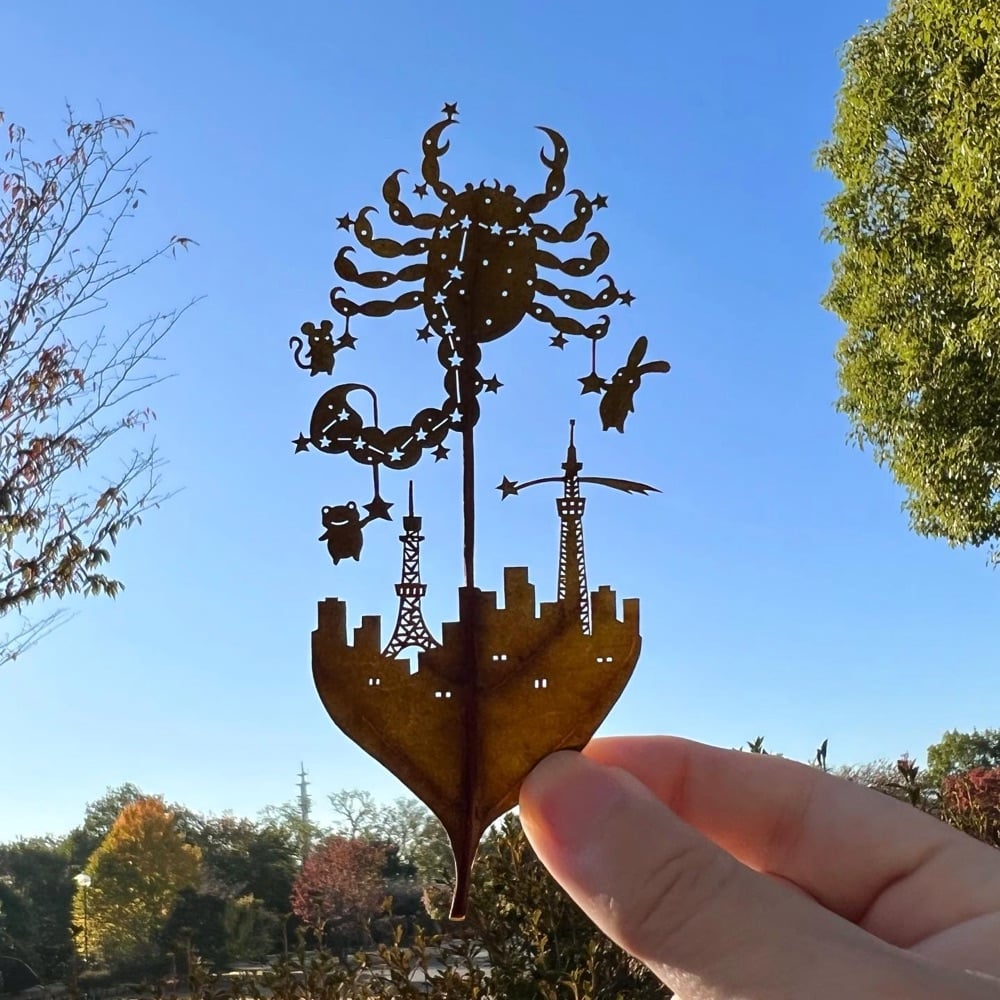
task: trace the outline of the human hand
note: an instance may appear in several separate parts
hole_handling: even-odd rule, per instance
[[[1000,997],[1000,948],[1000,852],[903,803],[882,794],[780,757],[723,750],[671,737],[595,739],[582,754],[560,752],[542,761],[525,782],[520,796],[521,824],[543,864],[603,931],[646,964],[684,1000],[996,1000]]]

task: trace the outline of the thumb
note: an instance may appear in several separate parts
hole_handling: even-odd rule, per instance
[[[940,995],[977,997],[979,992],[956,992],[956,975],[887,944],[827,910],[793,886],[748,869],[680,819],[635,778],[621,769],[603,766],[573,752],[562,752],[545,759],[523,784],[520,801],[522,825],[540,859],[586,913],[613,940],[648,965],[655,974],[687,1000],[742,998],[841,1000],[848,985],[856,998],[905,996],[913,1000]]]

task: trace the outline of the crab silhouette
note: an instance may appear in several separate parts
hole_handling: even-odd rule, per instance
[[[421,199],[431,190],[443,204],[439,213],[413,212],[401,198],[400,169],[389,175],[381,190],[393,223],[429,233],[404,242],[375,236],[368,215],[376,209],[365,206],[353,220],[348,214],[339,219],[340,228],[352,230],[359,244],[381,258],[423,257],[425,261],[406,265],[395,271],[359,271],[351,256],[355,248],[345,245],[335,258],[335,271],[343,280],[374,289],[386,289],[398,282],[421,282],[420,289],[405,292],[394,299],[380,299],[359,303],[350,299],[339,285],[331,293],[332,307],[348,321],[353,315],[386,316],[399,310],[423,308],[426,324],[417,334],[424,341],[439,336],[438,358],[447,371],[445,388],[465,421],[479,413],[474,399],[487,383],[476,368],[482,356],[478,345],[503,337],[529,315],[556,330],[551,344],[561,348],[570,334],[597,340],[607,335],[610,319],[605,314],[589,325],[556,312],[541,296],[555,300],[563,307],[579,310],[607,308],[620,301],[629,304],[633,297],[618,290],[611,275],[599,276],[604,285],[596,295],[558,286],[538,272],[542,268],[577,277],[592,275],[609,257],[609,245],[600,233],[591,233],[587,255],[562,259],[543,245],[572,244],[582,239],[596,209],[604,207],[607,199],[600,195],[592,199],[575,189],[574,218],[560,229],[534,218],[564,192],[568,150],[564,138],[552,128],[540,127],[554,145],[551,157],[542,149],[540,159],[550,169],[543,191],[522,200],[511,185],[468,184],[458,193],[440,177],[440,158],[451,145],[441,137],[455,121],[456,105],[445,105],[446,118],[427,129],[423,141],[422,181],[413,191]]]

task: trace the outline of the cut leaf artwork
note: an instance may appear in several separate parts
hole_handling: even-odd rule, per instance
[[[609,586],[588,589],[583,546],[584,483],[644,495],[656,490],[633,480],[581,476],[572,420],[563,474],[522,483],[503,477],[501,500],[546,482],[563,485],[556,504],[560,526],[557,599],[537,604],[527,567],[505,567],[502,607],[495,592],[478,588],[475,579],[475,428],[481,414],[479,395],[498,392],[505,383],[480,373],[483,345],[506,335],[530,317],[556,331],[550,344],[562,350],[572,336],[591,341],[591,373],[582,379],[583,394],[604,393],[611,403],[600,408],[603,427],[622,431],[642,374],[669,371],[667,362],[640,363],[648,342],[640,336],[626,362],[639,373],[626,386],[621,368],[610,381],[597,374],[597,343],[610,333],[610,317],[603,313],[591,324],[555,312],[540,295],[573,310],[604,309],[635,301],[606,274],[596,295],[555,286],[539,269],[585,278],[605,262],[610,250],[602,235],[585,230],[607,197],[573,190],[573,219],[559,228],[536,217],[563,193],[568,150],[560,133],[543,127],[553,149],[540,155],[549,172],[542,191],[522,200],[512,186],[467,184],[459,193],[441,179],[442,133],[456,122],[457,105],[445,104],[443,119],[427,130],[423,142],[422,180],[412,191],[421,200],[432,193],[441,203],[440,212],[415,212],[402,200],[399,169],[388,176],[381,190],[393,223],[425,232],[405,242],[373,235],[366,207],[337,221],[377,258],[421,258],[395,271],[359,271],[350,245],[338,252],[334,268],[342,280],[377,290],[401,281],[420,285],[394,298],[354,302],[339,285],[331,293],[332,308],[344,319],[344,330],[334,343],[331,320],[301,324],[311,349],[306,362],[300,357],[304,342],[293,336],[294,362],[312,375],[333,373],[333,351],[359,342],[348,327],[353,316],[387,317],[401,310],[421,309],[420,341],[437,341],[436,361],[444,368],[444,403],[420,409],[409,423],[383,429],[375,389],[353,381],[325,390],[313,410],[307,430],[294,439],[295,451],[346,455],[372,470],[371,502],[331,498],[321,508],[322,535],[335,565],[360,559],[365,529],[393,516],[381,493],[380,470],[409,470],[428,452],[440,463],[451,451],[444,442],[452,432],[461,438],[464,584],[458,590],[458,620],[444,623],[438,640],[424,619],[421,604],[427,588],[420,575],[421,517],[415,513],[412,479],[407,513],[402,517],[402,574],[395,587],[398,609],[395,627],[383,645],[381,617],[367,614],[349,635],[347,603],[335,597],[322,600],[312,646],[314,683],[331,718],[346,734],[400,778],[443,822],[455,853],[456,877],[452,917],[465,916],[471,870],[480,839],[490,823],[516,803],[520,782],[548,752],[583,748],[620,695],[636,664],[640,648],[638,600],[624,600],[619,618],[617,596]],[[587,255],[564,259],[543,246],[574,243],[589,239]],[[401,654],[416,649],[415,668]]]

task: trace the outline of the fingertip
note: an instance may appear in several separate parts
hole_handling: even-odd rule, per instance
[[[531,773],[522,785],[520,796],[521,819],[529,838],[537,849],[541,840],[553,843],[566,850],[573,850],[589,837],[588,832],[621,803],[625,794],[621,784],[607,768],[571,751],[562,751],[546,757]]]

